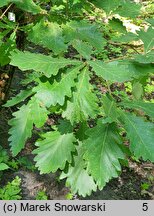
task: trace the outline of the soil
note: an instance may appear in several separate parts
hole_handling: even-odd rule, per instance
[[[141,185],[144,183],[150,183],[150,177],[154,172],[154,168],[147,171],[141,166],[145,164],[140,165],[140,171],[137,171],[135,167],[138,166],[134,161],[133,163],[134,168],[124,168],[119,178],[111,180],[104,188],[103,190],[92,193],[92,195],[84,198],[76,195],[75,194],[74,199],[87,200],[154,200],[154,185],[151,181],[151,186],[147,191],[141,190]],[[1,182],[1,186],[4,186],[9,180],[11,181],[15,176],[19,176],[22,181],[21,189],[22,187],[22,200],[34,200],[38,192],[44,190],[47,195],[49,200],[65,200],[66,196],[69,192],[69,189],[65,185],[65,181],[58,181],[59,173],[52,174],[40,175],[38,171],[33,171],[26,170],[22,168],[17,171],[18,172],[13,172],[7,171],[3,177]],[[142,169],[142,175],[140,172]]]
[[[94,193],[89,197],[84,198],[86,199],[97,200],[142,200],[149,200],[154,199],[154,189],[153,185],[150,189],[151,192],[143,191],[141,190],[141,186],[142,184],[147,182],[148,180],[147,178],[143,178],[142,176],[135,172],[135,170],[126,168],[128,169],[123,169],[121,176],[119,178],[112,180],[106,185],[102,191],[98,191]]]

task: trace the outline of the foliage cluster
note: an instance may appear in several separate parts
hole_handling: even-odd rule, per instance
[[[9,122],[10,128],[9,132],[10,136],[9,140],[13,156],[18,155],[25,145],[27,139],[31,137],[34,126],[41,129],[40,139],[35,142],[36,149],[32,152],[36,155],[34,159],[36,166],[41,174],[55,172],[60,169],[62,171],[60,179],[66,178],[66,185],[70,187],[72,192],[83,196],[90,195],[92,191],[101,190],[109,180],[118,176],[121,171],[121,165],[126,163],[128,156],[133,155],[137,158],[154,162],[154,126],[152,122],[154,117],[154,103],[144,101],[144,89],[146,85],[146,80],[154,73],[154,42],[153,37],[154,33],[153,18],[146,21],[147,31],[144,26],[138,31],[131,33],[124,25],[124,20],[135,19],[139,16],[142,5],[128,0],[90,0],[86,1],[74,0],[53,1],[31,0],[5,0],[0,2],[2,12],[0,23],[1,30],[0,35],[0,65],[3,67],[7,65],[17,67],[27,75],[23,82],[24,88],[17,96],[10,99],[4,106],[8,107],[17,106],[18,110],[13,113],[13,117]],[[99,59],[106,50],[114,44],[118,47],[128,45],[132,47],[136,44],[142,47],[142,53],[133,54],[129,57],[125,56],[115,59],[109,58]],[[126,98],[119,94],[114,94],[111,87],[117,83],[127,83],[131,83],[130,96]],[[57,125],[49,127],[46,122],[49,118],[55,115],[61,116]],[[107,91],[100,95],[94,85],[96,79],[103,85],[107,86]],[[7,18],[6,14],[8,10],[16,15],[16,20],[12,21]],[[25,46],[21,48],[18,43],[23,34]],[[124,144],[127,139],[130,143],[129,147]],[[98,17],[95,17],[92,11],[96,12]]]
[[[21,190],[20,186],[21,182],[21,180],[17,175],[14,180],[11,181],[13,182],[8,182],[7,185],[2,188],[0,188],[0,200],[20,200],[21,198],[21,194],[20,196]]]

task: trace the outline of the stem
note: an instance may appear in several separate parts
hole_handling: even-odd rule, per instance
[[[112,95],[112,91],[111,90],[109,81],[106,81],[107,87],[110,95]]]
[[[3,102],[6,103],[6,101],[7,101],[9,96],[9,92],[12,82],[15,70],[15,67],[13,66],[8,66],[10,67],[9,70],[9,79],[6,87],[5,88],[5,97]]]
[[[106,63],[112,62],[118,60],[124,60],[129,58],[127,56],[124,56],[120,57],[114,58],[111,60],[103,61]]]
[[[80,61],[84,60],[82,59],[82,55],[80,55]]]
[[[3,13],[0,17],[0,20],[3,18],[6,13],[10,8],[13,4],[10,4]]]
[[[131,46],[135,47],[139,48],[137,47],[142,47],[143,45],[143,43],[135,45],[134,44],[122,43],[115,42],[111,41],[107,42],[112,45],[123,46],[128,46],[133,47]]]
[[[69,0],[66,0],[66,17],[69,18]]]

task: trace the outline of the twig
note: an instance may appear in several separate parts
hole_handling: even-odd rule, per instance
[[[135,44],[121,43],[110,41],[107,42],[112,45],[123,46],[121,45],[125,46],[124,45],[126,46],[137,47],[142,47],[143,45],[143,43],[137,44],[135,46]]]
[[[66,17],[69,18],[69,0],[66,0]]]
[[[134,50],[137,54],[141,54],[133,47],[135,46],[127,45]]]
[[[7,99],[8,101],[9,91],[10,87],[12,82],[15,70],[15,67],[13,66],[9,66],[11,67],[9,71],[9,78],[8,83],[5,89],[5,94],[4,103],[6,103]]]
[[[120,57],[114,58],[103,62],[107,63],[119,60],[124,60],[129,58],[126,56],[122,56]]]
[[[110,95],[112,95],[112,91],[111,90],[109,81],[106,81],[107,87]]]
[[[13,4],[11,3],[6,9],[0,17],[0,20],[3,18],[6,13],[10,8]]]

